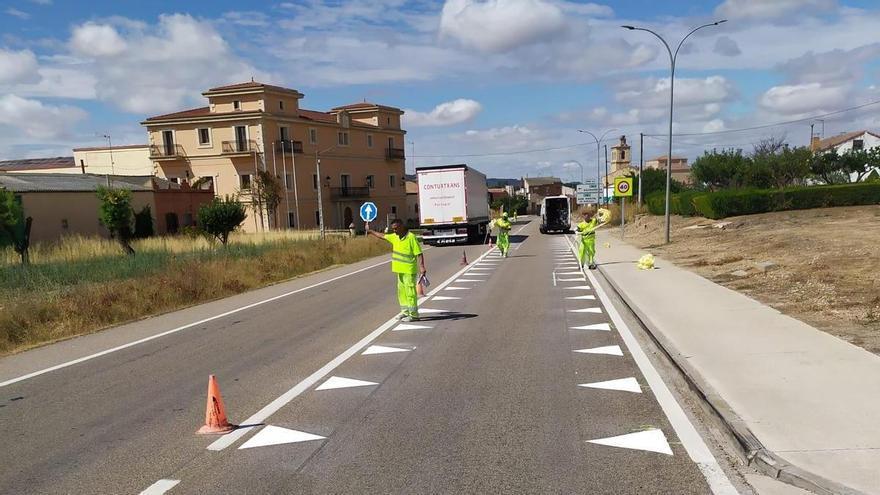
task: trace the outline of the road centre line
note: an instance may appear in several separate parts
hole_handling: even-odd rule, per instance
[[[163,479],[156,482],[150,486],[140,493],[140,495],[162,495],[175,486],[180,483],[180,480]]]
[[[252,430],[263,423],[272,415],[305,391],[309,389],[341,364],[367,346],[388,329],[400,323],[396,316],[390,319],[329,362],[242,422],[245,426],[224,435],[208,446],[207,450],[219,451],[228,447]],[[451,276],[420,300],[420,304],[440,292],[452,283],[470,267],[466,266]],[[491,248],[478,257],[478,262],[493,250]]]
[[[390,263],[390,261],[383,261],[312,285],[291,291],[206,318],[128,343],[56,365],[1,382],[0,388],[84,362],[135,346],[166,336],[243,311],[330,283]]]
[[[656,369],[653,365],[595,276],[590,271],[582,269],[585,276],[589,278],[595,291],[630,353],[646,380],[654,395],[691,459],[699,467],[705,478],[714,495],[738,495],[738,493],[701,437],[692,424]],[[572,252],[576,254],[575,247],[567,236],[566,239]]]

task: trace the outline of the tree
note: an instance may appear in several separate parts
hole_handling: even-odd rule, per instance
[[[702,156],[697,158],[691,168],[691,174],[695,181],[705,184],[711,190],[715,190],[742,186],[744,178],[750,175],[751,160],[743,155],[741,150],[726,149],[719,151],[715,150],[705,152]]]
[[[493,209],[506,211],[507,212],[518,212],[528,208],[528,199],[524,196],[516,195],[514,196],[507,196],[494,201],[491,205]]]
[[[278,206],[283,198],[283,192],[282,185],[278,177],[265,170],[260,170],[257,174],[251,186],[251,201],[254,211],[261,211],[264,206],[269,217],[275,219]]]
[[[753,144],[753,149],[752,158],[755,160],[759,160],[767,156],[779,154],[783,149],[787,147],[785,133],[781,136],[772,136],[764,138]]]
[[[153,221],[150,205],[145,205],[140,212],[134,214],[134,238],[141,239],[153,236],[155,234]]]
[[[228,240],[230,234],[243,223],[247,216],[245,206],[239,202],[237,197],[233,196],[227,196],[223,198],[216,197],[210,202],[200,207],[197,216],[199,226],[205,233],[218,240],[226,247]]]
[[[846,174],[842,173],[840,158],[836,151],[834,150],[826,153],[818,153],[814,155],[810,163],[810,168],[812,173],[819,178],[826,184],[831,184],[847,182]]]
[[[30,235],[32,224],[32,217],[25,218],[23,209],[19,201],[12,192],[4,190],[0,190],[0,246],[11,244],[16,252],[20,257],[22,265],[29,265],[29,251]]]
[[[99,222],[109,230],[111,237],[118,241],[126,254],[131,255],[136,254],[130,244],[133,235],[132,226],[134,213],[131,204],[132,195],[130,190],[105,187],[98,187],[97,195],[101,203],[99,207]]]
[[[811,170],[810,166],[812,159],[812,153],[807,147],[801,147],[791,148],[786,146],[776,152],[754,157],[755,162],[761,160],[765,162],[774,186],[781,189],[801,182],[809,175]]]
[[[642,188],[643,192],[642,197],[657,191],[665,191],[666,185],[666,173],[665,169],[644,168],[642,172]],[[638,196],[639,186],[638,173],[628,173],[628,177],[633,177],[633,194]],[[684,187],[682,184],[674,179],[672,179],[670,187],[671,193],[679,193]]]

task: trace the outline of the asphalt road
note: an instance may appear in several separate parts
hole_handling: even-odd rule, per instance
[[[70,493],[308,493],[712,493],[693,451],[677,434],[682,425],[672,424],[649,382],[640,369],[592,283],[578,273],[564,236],[539,236],[536,223],[520,222],[510,258],[501,260],[491,253],[478,264],[473,262],[487,250],[481,245],[466,248],[471,263],[462,274],[461,248],[435,248],[425,253],[434,291],[422,307],[437,310],[408,330],[390,319],[397,309],[390,266],[375,259],[244,295],[114,329],[91,338],[0,360],[0,382],[128,342],[271,298],[276,299],[148,341],[0,387],[0,493],[33,494]],[[206,378],[210,373],[218,377],[230,419],[247,427],[220,438],[194,435],[204,418]]]

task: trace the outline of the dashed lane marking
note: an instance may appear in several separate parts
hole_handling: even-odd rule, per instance
[[[146,489],[141,492],[140,491],[140,495],[162,495],[175,486],[180,483],[180,480],[163,479],[156,482],[152,485]]]

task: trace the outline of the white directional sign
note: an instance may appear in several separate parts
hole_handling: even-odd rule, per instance
[[[598,187],[596,181],[586,181],[586,183],[577,185],[576,196],[576,200],[577,204],[581,205],[583,204],[598,203],[599,195]]]
[[[360,208],[360,216],[364,222],[371,222],[376,219],[378,211],[376,205],[372,202],[365,202]]]

